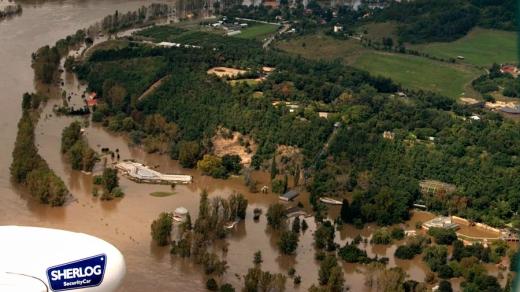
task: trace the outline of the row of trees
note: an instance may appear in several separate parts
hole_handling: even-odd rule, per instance
[[[34,71],[36,80],[37,80],[45,84],[50,84],[56,81],[58,77],[58,71],[61,58],[67,55],[70,49],[82,44],[85,42],[86,34],[85,30],[79,30],[74,34],[66,37],[57,41],[54,46],[46,46],[39,48],[36,52],[32,54],[32,67]]]
[[[143,6],[135,11],[130,11],[124,14],[122,14],[117,11],[114,14],[106,16],[100,23],[101,25],[101,29],[109,33],[114,33],[137,26],[141,26],[151,22],[155,20],[167,17],[171,12],[172,8],[168,4],[154,3],[147,7]]]
[[[54,206],[62,206],[70,194],[64,183],[49,167],[45,160],[39,155],[35,142],[35,137],[34,133],[35,127],[35,122],[39,115],[38,110],[42,97],[35,94],[24,93],[22,104],[22,116],[18,124],[18,131],[14,148],[12,155],[13,159],[10,168],[11,177],[17,183],[22,185],[27,188],[28,192],[42,203]]]

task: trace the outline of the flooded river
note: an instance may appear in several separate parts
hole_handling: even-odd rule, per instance
[[[72,0],[68,1],[52,1],[41,4],[23,4],[23,15],[0,23],[0,128],[2,153],[0,157],[0,225],[29,225],[50,227],[88,233],[110,242],[122,251],[126,260],[128,273],[121,291],[143,291],[152,287],[157,291],[205,291],[205,277],[200,268],[189,261],[170,256],[167,248],[157,248],[150,242],[150,222],[162,211],[170,212],[180,205],[186,207],[195,218],[197,214],[199,194],[204,187],[213,196],[219,195],[226,197],[234,191],[243,193],[249,201],[248,216],[228,238],[229,250],[225,256],[230,268],[224,278],[224,282],[230,282],[239,290],[244,280],[240,278],[252,265],[253,254],[258,250],[262,251],[264,262],[262,266],[265,270],[286,273],[291,266],[303,277],[300,287],[294,287],[290,278],[287,283],[287,290],[305,290],[318,279],[318,265],[314,258],[312,231],[316,230],[312,218],[306,219],[310,227],[300,238],[299,247],[295,256],[281,256],[276,247],[276,236],[266,230],[265,215],[257,222],[252,221],[253,209],[257,207],[266,210],[270,203],[279,201],[275,194],[251,194],[245,188],[241,178],[234,178],[224,181],[202,176],[196,171],[183,169],[174,161],[165,156],[144,153],[141,149],[130,147],[123,137],[108,133],[98,126],[89,126],[86,130],[86,136],[91,146],[99,152],[102,146],[120,150],[121,159],[132,158],[149,165],[156,165],[161,172],[190,174],[194,176],[194,184],[177,186],[173,196],[159,198],[150,196],[153,191],[170,191],[170,186],[138,184],[121,177],[121,186],[126,194],[123,199],[106,202],[92,196],[92,176],[70,169],[60,153],[60,137],[62,129],[74,119],[66,117],[55,117],[51,108],[56,104],[61,105],[61,99],[50,100],[43,112],[36,131],[36,140],[40,153],[68,186],[74,197],[73,201],[61,208],[52,208],[33,201],[11,183],[9,177],[9,167],[16,134],[16,125],[21,115],[20,106],[22,93],[34,90],[33,73],[30,67],[30,55],[40,46],[53,43],[57,40],[95,22],[116,10],[123,11],[132,10],[151,1],[116,0]],[[386,256],[390,258],[389,266],[400,265],[414,280],[423,281],[427,268],[418,257],[411,261],[394,260],[393,256],[396,246],[374,246],[366,245],[369,256]],[[365,291],[363,272],[359,266],[345,264],[346,283],[354,291]],[[376,226],[369,226],[361,231],[350,226],[337,233],[336,241],[342,245],[359,234],[367,238]],[[417,213],[406,228],[413,229],[416,221],[424,221],[432,215]],[[68,89],[78,88],[77,80],[69,75],[64,78]],[[269,177],[263,173],[253,173],[254,177],[263,184],[267,184]],[[307,196],[300,196],[300,200],[307,205]],[[339,213],[337,208],[329,210],[332,215]]]

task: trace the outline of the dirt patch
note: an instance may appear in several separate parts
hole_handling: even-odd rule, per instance
[[[241,159],[243,165],[249,166],[251,162],[253,156],[257,149],[257,146],[253,140],[253,139],[246,135],[242,135],[241,133],[237,132],[233,132],[228,129],[224,128],[220,128],[217,133],[212,139],[214,154],[221,157],[227,154],[230,155],[238,155]]]
[[[494,109],[507,108],[507,107],[512,108],[517,106],[518,104],[514,102],[496,101],[495,103],[487,102],[485,103],[485,107],[490,109]]]
[[[276,159],[277,167],[280,173],[287,172],[292,173],[297,165],[303,169],[303,155],[298,147],[283,145],[279,145],[276,151]],[[265,165],[267,170],[270,165],[271,161],[268,161],[269,166]]]
[[[461,97],[460,100],[461,102],[466,104],[473,105],[479,103],[479,101],[473,98],[465,97]]]
[[[494,231],[496,230],[491,230],[491,228],[485,228],[481,227],[471,224],[467,221],[456,218],[452,218],[453,222],[459,224],[459,228],[456,232],[471,239],[472,238],[478,239],[479,238],[497,238],[500,236],[500,232]]]
[[[216,67],[209,69],[206,74],[214,74],[222,78],[222,77],[233,78],[237,77],[242,74],[246,73],[248,71],[239,69],[227,67]]]

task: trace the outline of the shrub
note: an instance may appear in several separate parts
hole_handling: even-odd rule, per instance
[[[206,284],[206,288],[210,291],[217,291],[219,287],[218,286],[217,281],[216,283],[215,279],[211,278],[207,280]]]
[[[351,263],[368,263],[371,261],[370,260],[367,255],[366,251],[362,250],[356,246],[351,244],[347,244],[343,247],[339,249],[338,255],[346,262]]]
[[[389,244],[392,242],[392,238],[391,234],[387,228],[380,228],[375,231],[370,242],[373,244]]]
[[[220,286],[220,290],[218,291],[223,292],[235,292],[235,291],[234,287],[230,284],[228,283],[226,283]]]
[[[164,246],[168,244],[173,224],[172,214],[164,212],[159,215],[159,217],[151,223],[151,231],[152,239],[160,246]]]
[[[404,238],[405,237],[405,233],[404,229],[397,227],[396,227],[391,230],[391,237],[396,240],[400,240]]]
[[[457,236],[454,230],[453,229],[437,228],[430,228],[427,233],[433,237],[434,237],[435,241],[437,244],[450,245],[456,240],[457,240]]]

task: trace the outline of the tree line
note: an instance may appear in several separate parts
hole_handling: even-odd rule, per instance
[[[38,154],[38,150],[35,144],[34,128],[39,115],[39,106],[44,97],[34,94],[24,93],[22,103],[22,116],[18,124],[18,130],[15,144],[12,155],[13,159],[10,168],[11,177],[17,183],[25,187],[30,194],[42,203],[54,206],[59,206],[63,205],[70,194],[64,183],[49,167],[45,160]]]

